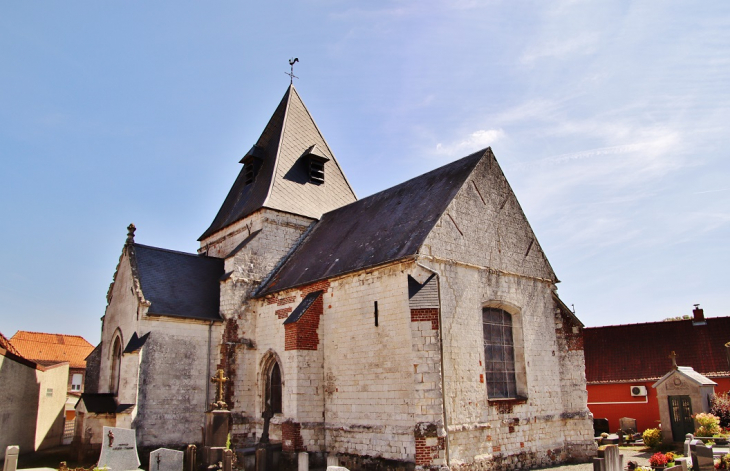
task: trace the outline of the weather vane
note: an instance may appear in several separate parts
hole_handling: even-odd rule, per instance
[[[289,62],[291,69],[290,73],[285,73],[285,74],[290,76],[290,85],[294,84],[293,83],[293,78],[300,78],[293,74],[293,67],[295,63],[299,61],[299,59],[298,58],[294,58],[289,60]]]

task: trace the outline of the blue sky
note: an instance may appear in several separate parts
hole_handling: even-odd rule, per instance
[[[296,86],[360,198],[491,145],[560,280],[559,294],[588,326],[654,321],[691,313],[693,303],[701,303],[707,316],[730,316],[727,268],[730,263],[730,3],[661,1],[373,1],[314,0],[297,2],[170,1],[50,2],[9,1],[0,3],[0,267],[0,332],[10,337],[18,329],[77,334],[97,343],[109,285],[130,223],[136,223],[139,242],[193,253],[240,169],[239,160],[255,141],[288,86],[288,58],[298,57]]]

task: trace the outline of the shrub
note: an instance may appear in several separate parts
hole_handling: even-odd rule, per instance
[[[696,421],[700,425],[695,432],[695,436],[702,437],[711,437],[720,433],[721,432],[720,425],[720,419],[715,415],[708,413],[699,413],[692,416]]]
[[[652,448],[656,447],[661,441],[662,436],[661,431],[655,428],[647,429],[643,432],[642,436],[645,445]]]
[[[711,413],[719,418],[721,427],[726,428],[730,427],[730,396],[728,391],[711,396],[710,401],[711,406],[710,411]]]
[[[651,466],[666,466],[666,465],[669,461],[666,455],[660,452],[654,454],[649,458],[649,462]]]

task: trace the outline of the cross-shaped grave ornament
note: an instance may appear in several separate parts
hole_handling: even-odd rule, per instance
[[[677,354],[674,352],[676,351],[672,351],[668,357],[669,358],[672,360],[673,365],[672,365],[674,369],[678,369],[678,366],[676,360]]]
[[[212,405],[214,409],[226,409],[227,405],[224,401],[224,383],[230,380],[225,375],[223,369],[218,369],[215,375],[211,378],[211,382],[218,385],[216,393],[216,401]]]

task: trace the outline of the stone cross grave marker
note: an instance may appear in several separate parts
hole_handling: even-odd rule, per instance
[[[620,454],[618,446],[614,445],[609,445],[605,447],[604,456],[604,471],[623,471],[623,455]]]
[[[149,471],[183,471],[183,466],[184,452],[165,448],[160,448],[150,453]]]
[[[5,453],[5,458],[4,462],[3,471],[16,471],[17,467],[18,458],[19,452],[19,446],[7,446]]]
[[[137,470],[140,465],[136,445],[136,437],[135,430],[104,426],[103,431],[102,449],[98,464],[98,468],[109,468],[110,471],[124,471]]]

